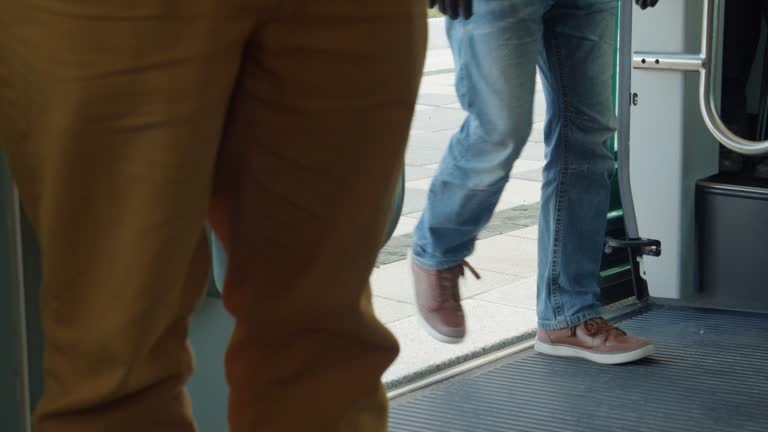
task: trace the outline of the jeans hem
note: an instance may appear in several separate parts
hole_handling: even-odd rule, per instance
[[[555,321],[550,321],[538,320],[538,328],[546,330],[556,330],[571,327],[593,318],[601,317],[601,312],[598,310],[588,312],[584,312],[569,318],[560,319]]]
[[[456,266],[462,263],[463,259],[455,260],[449,260],[427,261],[419,258],[412,254],[413,261],[420,266],[430,270],[442,270],[451,268]]]

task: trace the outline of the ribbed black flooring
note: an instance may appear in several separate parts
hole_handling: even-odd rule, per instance
[[[450,382],[393,401],[390,418],[390,432],[413,432],[550,431],[554,432],[647,431],[768,431],[768,315],[718,311],[660,307],[621,323],[629,333],[651,337],[657,348],[657,354],[650,359],[624,366],[601,366],[583,360],[554,358],[531,352],[509,360],[503,361],[484,372],[457,378]]]

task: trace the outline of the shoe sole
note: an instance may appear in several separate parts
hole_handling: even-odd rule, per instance
[[[550,345],[537,340],[533,348],[538,352],[547,355],[562,357],[567,357],[582,358],[600,364],[614,365],[634,362],[647,357],[655,353],[655,347],[652,345],[646,346],[636,350],[624,353],[606,354],[595,353],[587,350],[564,345]]]
[[[418,322],[423,329],[433,338],[443,343],[450,344],[458,344],[464,341],[464,337],[457,338],[444,335],[440,333],[430,326],[422,316],[421,313],[417,313]]]

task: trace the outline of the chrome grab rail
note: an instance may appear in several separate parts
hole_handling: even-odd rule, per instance
[[[720,15],[719,11],[720,0],[706,0],[704,6],[702,36],[701,54],[675,53],[637,52],[633,55],[633,67],[639,69],[693,72],[700,71],[700,86],[699,103],[702,116],[707,127],[714,137],[726,147],[738,153],[749,155],[757,155],[768,154],[768,141],[753,141],[740,137],[732,132],[723,122],[717,110],[716,98],[713,92],[713,82],[715,75],[713,68],[713,61],[719,53],[719,39],[717,30],[720,24]]]

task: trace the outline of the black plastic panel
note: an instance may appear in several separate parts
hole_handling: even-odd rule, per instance
[[[699,255],[699,286],[702,297],[717,306],[762,311],[768,311],[768,183],[722,177],[715,177],[699,182],[697,189],[696,215]]]

